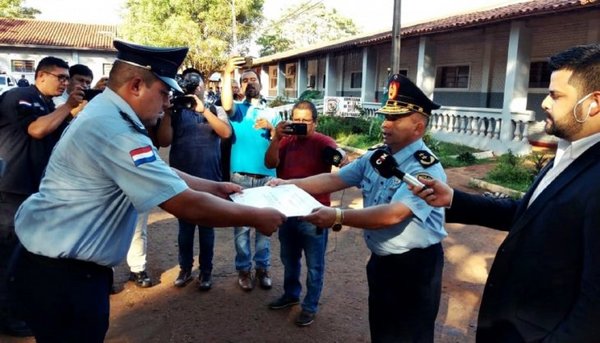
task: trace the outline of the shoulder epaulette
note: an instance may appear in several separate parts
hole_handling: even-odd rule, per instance
[[[419,150],[414,153],[414,156],[421,165],[425,168],[432,167],[430,166],[434,165],[440,161],[433,155],[429,152],[425,150]]]

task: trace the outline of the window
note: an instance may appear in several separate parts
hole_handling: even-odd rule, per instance
[[[285,80],[285,88],[288,89],[295,89],[295,78],[293,77],[286,77]]]
[[[401,69],[400,71],[399,69],[399,74],[403,76],[407,77],[408,71],[407,69]]]
[[[277,88],[277,73],[278,75],[277,69],[276,67],[272,67],[271,69],[270,67],[270,89],[274,89]]]
[[[11,60],[11,66],[12,72],[17,73],[34,73],[35,71],[35,61],[31,60]]]
[[[296,87],[295,83],[296,69],[296,65],[294,64],[287,64],[286,66],[285,81],[285,88],[288,89],[295,89]]]
[[[103,72],[102,76],[108,76],[112,67],[112,63],[104,63],[102,64]]]
[[[354,72],[352,73],[351,74],[351,81],[350,88],[361,88],[362,86],[362,72]]]
[[[316,85],[316,76],[314,75],[309,75],[308,86],[309,87],[314,89]]]
[[[550,81],[550,75],[551,75],[548,62],[542,61],[538,62],[532,62],[530,66],[529,83],[529,88],[548,88]]]
[[[436,88],[468,88],[470,68],[469,66],[446,66],[437,68],[436,83]]]

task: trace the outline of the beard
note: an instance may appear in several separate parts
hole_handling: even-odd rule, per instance
[[[578,123],[573,116],[573,112],[568,113],[557,121],[554,117],[550,117],[547,121],[545,125],[545,133],[567,140],[569,140],[581,131],[583,127],[583,123]],[[576,113],[578,118],[582,117],[581,109],[580,107],[578,113]]]
[[[252,84],[249,84],[246,86],[245,93],[246,98],[251,98],[249,99],[255,98],[259,98],[260,96],[260,92],[259,88]]]

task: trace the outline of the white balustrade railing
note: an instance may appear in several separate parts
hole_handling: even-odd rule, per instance
[[[462,107],[443,107],[433,111],[428,124],[428,130],[433,137],[441,141],[465,145],[484,150],[491,150],[498,153],[505,153],[509,150],[518,155],[528,154],[531,150],[528,138],[529,125],[535,120],[535,113],[531,111],[513,111],[508,122],[503,119],[502,109]],[[377,117],[376,111],[381,107],[381,103],[369,102],[361,103],[364,117]],[[273,108],[280,114],[283,119],[290,119],[293,103]],[[510,125],[507,137],[502,137],[502,125]],[[318,110],[322,113],[323,105],[322,99],[319,103],[315,102]]]
[[[510,121],[504,120],[501,109],[458,107],[443,107],[433,111],[428,128],[433,137],[447,142],[456,143],[497,152],[503,153],[509,150],[517,154],[525,154],[530,152],[531,148],[528,139],[528,128],[535,118],[535,113],[531,111],[512,111]],[[510,125],[507,138],[502,137],[503,125]]]

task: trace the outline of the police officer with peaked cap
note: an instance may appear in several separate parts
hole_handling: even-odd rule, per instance
[[[332,193],[356,185],[363,193],[363,209],[337,209],[323,207],[303,218],[319,227],[329,227],[343,225],[364,229],[364,239],[372,254],[366,268],[369,287],[369,319],[372,342],[433,342],[435,320],[439,306],[443,260],[441,241],[447,234],[444,228],[444,209],[433,208],[411,192],[406,183],[396,177],[382,176],[370,161],[377,150],[367,153],[336,172],[295,180],[273,180],[271,184],[293,183],[312,194]],[[422,140],[431,111],[440,108],[406,77],[394,74],[389,81],[389,99],[378,112],[384,115],[385,119],[381,127],[383,136],[383,149],[397,161],[399,169],[410,175],[447,179],[442,166]]]
[[[127,253],[134,230],[137,212],[146,212],[157,205],[166,211],[189,222],[218,227],[250,225],[269,235],[284,221],[284,215],[271,208],[260,209],[239,205],[222,199],[232,192],[240,191],[240,187],[231,183],[220,183],[193,177],[171,168],[160,159],[144,127],[155,123],[164,108],[169,106],[170,89],[180,90],[174,77],[187,52],[187,48],[156,48],[115,41],[114,46],[119,52],[110,73],[108,86],[103,93],[93,99],[67,129],[52,154],[39,191],[26,200],[15,216],[15,229],[22,246],[16,259],[12,287],[24,304],[25,316],[38,341],[65,342],[102,342],[108,329],[109,313],[109,296],[112,280],[112,267],[120,263]]]

